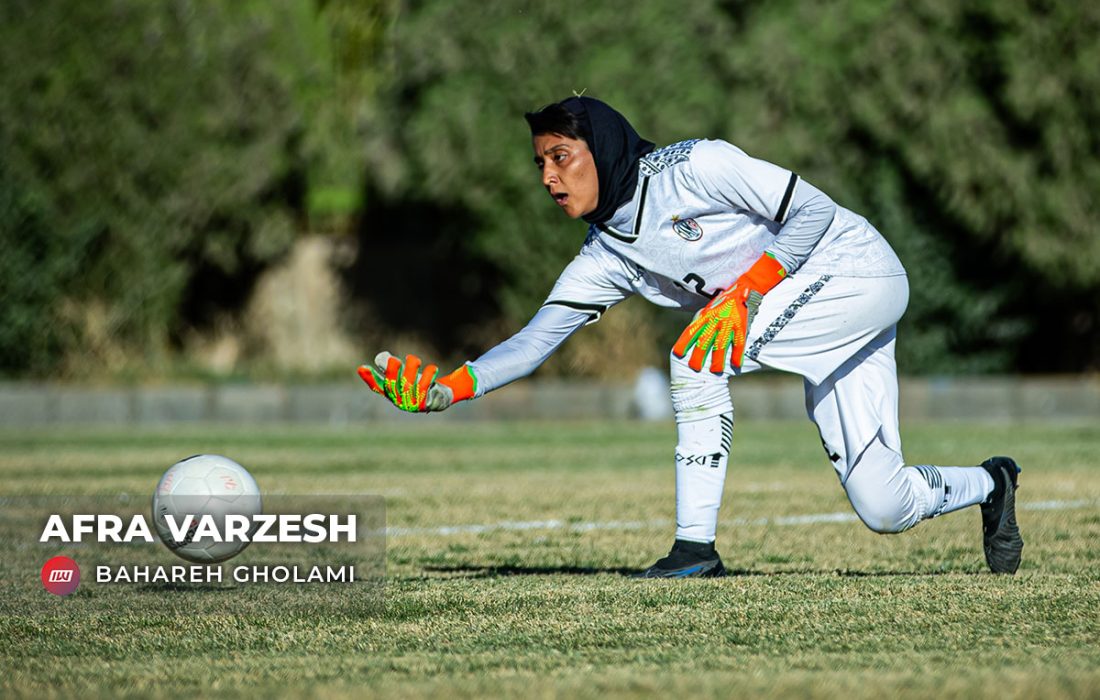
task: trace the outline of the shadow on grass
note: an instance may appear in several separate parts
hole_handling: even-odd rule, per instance
[[[993,576],[989,571],[975,569],[969,570],[931,570],[909,571],[869,571],[847,570],[835,570],[831,573],[836,576],[857,578],[862,577],[927,577],[953,575],[974,576]]]
[[[626,576],[638,572],[640,569],[620,567],[549,566],[545,567],[531,566],[428,565],[423,567],[425,571],[433,573],[450,573],[465,574],[472,578],[485,578],[511,576],[570,575],[576,575],[580,576],[589,575],[615,574]]]
[[[643,568],[615,567],[550,566],[534,566],[457,564],[459,565],[425,565],[423,571],[430,573],[462,574],[470,578],[487,578],[517,576],[574,575],[579,576],[612,574],[623,576],[629,576],[641,572]],[[740,568],[727,570],[726,577],[779,577],[802,576],[829,576],[853,578],[874,577],[927,577],[949,575],[987,575],[986,571],[974,570],[946,571],[942,570],[908,571],[895,571],[825,570],[805,569],[773,571]]]

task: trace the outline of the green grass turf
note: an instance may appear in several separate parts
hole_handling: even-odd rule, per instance
[[[949,515],[897,536],[876,536],[857,522],[791,525],[783,516],[851,511],[809,423],[738,423],[718,545],[735,576],[711,581],[633,581],[619,571],[649,564],[671,544],[673,512],[672,426],[635,423],[443,424],[427,419],[355,430],[195,427],[0,432],[0,494],[149,494],[163,469],[181,457],[201,451],[227,454],[248,466],[269,493],[379,493],[386,497],[389,526],[403,533],[389,538],[385,605],[377,614],[357,614],[318,591],[312,610],[241,590],[206,594],[238,597],[239,614],[185,615],[174,611],[172,597],[205,593],[122,589],[113,596],[54,599],[40,589],[8,597],[8,610],[63,601],[57,614],[0,617],[0,691],[4,696],[245,695],[360,697],[364,694],[463,697],[491,695],[621,697],[653,695],[804,697],[1098,697],[1100,687],[1100,426],[908,425],[904,435],[909,460],[945,464],[975,463],[993,454],[1011,453],[1024,466],[1020,505],[1056,502],[1057,508],[1021,510],[1025,562],[1015,578],[985,574],[977,509]],[[561,526],[442,534],[433,527],[551,520]],[[22,561],[19,543],[2,542],[8,562]],[[591,529],[586,524],[619,522],[621,528]],[[147,605],[149,597],[166,602],[161,612]]]

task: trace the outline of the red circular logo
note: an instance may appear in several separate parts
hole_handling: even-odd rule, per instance
[[[46,590],[55,595],[65,596],[74,592],[79,585],[80,577],[80,570],[75,561],[65,556],[55,556],[46,562],[41,571],[41,579]]]

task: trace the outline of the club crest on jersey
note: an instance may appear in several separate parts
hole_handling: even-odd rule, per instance
[[[700,225],[692,218],[682,219],[675,217],[673,219],[673,229],[680,237],[688,241],[697,241],[702,237],[703,231]]]

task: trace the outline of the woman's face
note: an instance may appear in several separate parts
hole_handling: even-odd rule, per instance
[[[598,204],[599,194],[597,170],[593,156],[584,140],[578,140],[556,134],[541,134],[533,137],[534,159],[542,174],[542,183],[551,196],[569,217],[576,219],[595,210]]]

